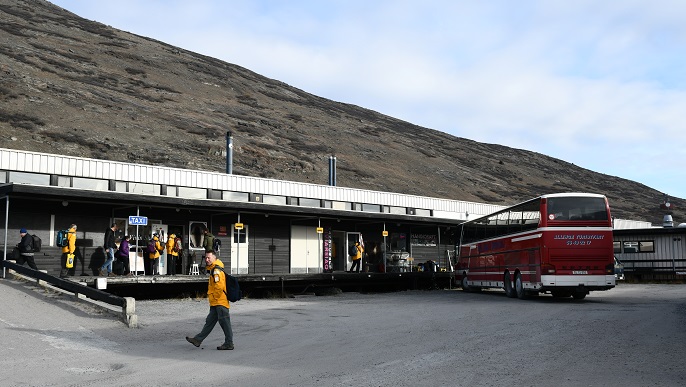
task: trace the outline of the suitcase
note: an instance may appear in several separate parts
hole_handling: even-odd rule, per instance
[[[124,266],[123,262],[116,260],[115,260],[112,265],[112,272],[117,275],[121,275],[123,274]]]

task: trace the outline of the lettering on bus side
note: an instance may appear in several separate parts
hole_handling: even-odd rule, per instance
[[[591,245],[594,240],[603,240],[605,237],[605,235],[599,234],[581,234],[577,235],[569,234],[555,234],[553,239],[558,240],[563,240],[567,246],[586,246]]]

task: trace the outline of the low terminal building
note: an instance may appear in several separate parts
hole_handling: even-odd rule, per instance
[[[653,227],[614,229],[614,249],[615,257],[620,261],[627,279],[640,280],[686,280],[686,224],[682,223],[675,227],[670,222],[662,227]]]
[[[104,233],[112,222],[118,224],[117,238],[130,235],[132,247],[130,266],[137,275],[146,275],[142,261],[146,242],[155,233],[164,240],[171,234],[182,235],[185,251],[175,267],[177,273],[189,274],[196,264],[202,264],[204,229],[208,230],[222,243],[218,255],[233,274],[315,274],[349,270],[352,262],[347,253],[350,243],[363,242],[365,253],[362,269],[367,272],[414,271],[420,262],[435,261],[440,269],[450,267],[456,239],[456,225],[463,221],[489,214],[503,207],[495,205],[324,185],[302,183],[220,173],[153,166],[6,149],[0,149],[0,189],[4,211],[3,240],[4,257],[10,257],[14,246],[19,242],[19,229],[25,228],[42,239],[43,251],[35,256],[38,267],[58,275],[60,248],[55,245],[56,233],[72,224],[78,224],[76,262],[71,274],[94,276],[105,260]],[[170,271],[164,255],[160,261],[160,275]]]

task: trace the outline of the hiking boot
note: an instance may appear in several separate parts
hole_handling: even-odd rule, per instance
[[[107,273],[104,271],[103,270],[99,270],[99,276],[107,276]]]
[[[187,335],[186,339],[187,341],[197,347],[199,347],[201,345],[201,341],[198,340],[193,337],[188,337]]]
[[[117,276],[114,272],[110,272],[109,274],[108,272],[108,276],[112,277],[116,277]]]
[[[234,349],[234,345],[232,344],[226,345],[228,344],[222,344],[222,345],[217,347],[217,350],[232,350]]]

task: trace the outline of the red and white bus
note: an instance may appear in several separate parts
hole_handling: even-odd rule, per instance
[[[460,241],[457,247],[459,254],[455,267],[456,278],[465,292],[485,288],[503,288],[508,297],[524,299],[529,295],[549,292],[555,297],[571,297],[582,299],[591,291],[612,289],[615,285],[612,223],[609,206],[606,197],[598,194],[578,193],[562,193],[545,195],[462,224]]]

